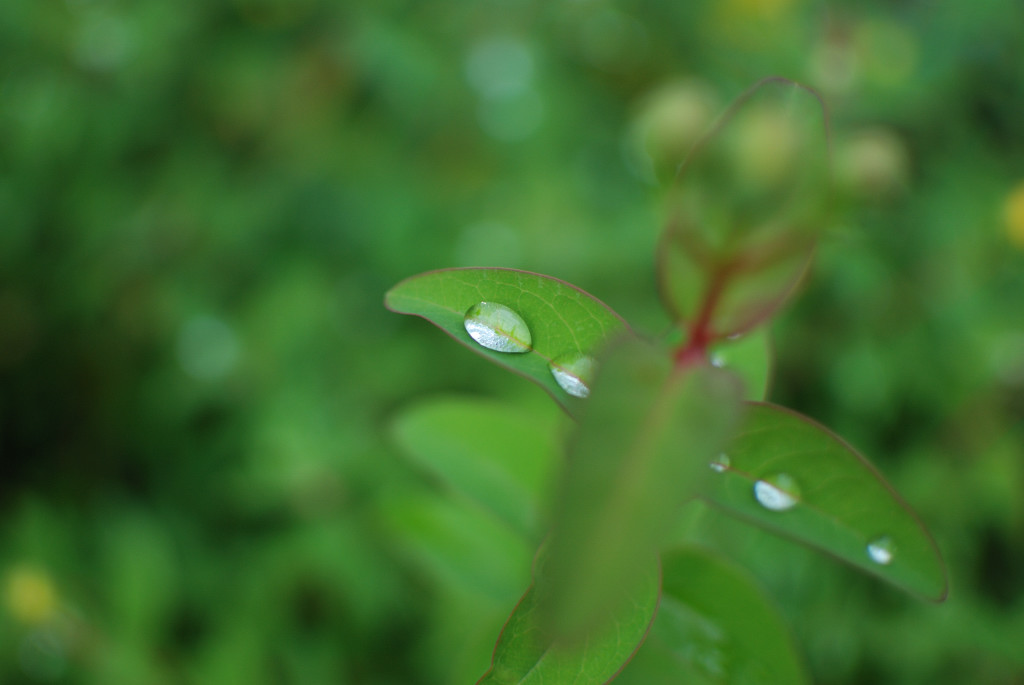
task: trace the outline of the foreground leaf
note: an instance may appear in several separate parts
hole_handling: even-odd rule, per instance
[[[521,599],[506,624],[496,645],[491,668],[477,685],[598,685],[609,682],[625,665],[643,642],[658,607],[660,580],[659,567],[654,556],[646,556],[643,570],[627,590],[627,600],[619,612],[602,626],[587,633],[571,643],[564,643],[554,638],[544,629],[543,610],[546,594],[552,589],[547,583],[543,550],[537,564],[535,582]]]
[[[403,412],[393,424],[396,441],[416,464],[441,480],[445,485],[475,501],[529,539],[539,542],[541,536],[540,521],[541,502],[546,500],[554,468],[560,457],[560,446],[557,442],[555,427],[542,419],[501,403],[469,398],[439,398],[417,404]]]
[[[648,562],[669,530],[678,508],[699,490],[699,481],[708,476],[707,461],[737,426],[742,407],[739,382],[731,373],[708,366],[675,369],[665,351],[630,338],[612,347],[602,363],[593,394],[571,443],[566,467],[556,497],[548,566],[551,592],[544,610],[551,630],[559,636],[580,636],[622,608],[630,588],[646,570]]]
[[[801,685],[808,682],[791,635],[780,614],[745,572],[701,549],[688,547],[665,552],[662,556],[663,579],[662,596],[657,617],[644,645],[616,681],[616,685],[696,685],[728,683],[732,685]]]
[[[912,593],[941,602],[948,592],[945,566],[932,538],[905,502],[865,458],[827,429],[792,411],[770,404],[752,403],[742,430],[713,465],[718,472],[708,485],[704,498],[733,514],[827,552]]]
[[[578,411],[581,400],[561,386],[553,373],[566,360],[595,355],[606,341],[628,329],[624,321],[613,311],[593,296],[563,281],[531,272],[500,268],[459,268],[429,272],[406,279],[394,286],[385,296],[385,304],[392,311],[420,316],[432,322],[467,347],[495,362],[530,379],[542,387],[570,412]],[[526,328],[512,332],[510,345],[523,353],[489,349],[474,340],[466,329],[465,318],[470,309],[482,302],[499,305],[510,310],[522,320]]]
[[[676,318],[713,340],[743,332],[769,317],[789,295],[808,266],[818,233],[825,222],[828,176],[828,131],[823,103],[813,90],[785,79],[773,78],[761,81],[739,98],[685,160],[669,197],[670,215],[658,252],[658,280],[663,301]]]

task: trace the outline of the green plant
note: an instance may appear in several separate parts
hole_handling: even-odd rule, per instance
[[[677,522],[696,501],[826,552],[921,597],[940,602],[947,593],[946,570],[933,540],[906,504],[862,455],[814,421],[764,400],[771,357],[764,325],[793,291],[808,267],[820,229],[827,224],[828,128],[824,106],[814,90],[777,77],[756,84],[734,104],[689,154],[669,195],[670,216],[657,250],[657,275],[662,300],[676,326],[654,341],[633,331],[624,320],[593,296],[557,279],[522,271],[492,268],[446,269],[407,278],[386,293],[386,305],[393,311],[424,317],[476,352],[542,386],[577,422],[564,447],[565,462],[556,468],[558,449],[533,433],[529,422],[484,404],[448,400],[413,410],[398,420],[398,438],[418,463],[457,493],[490,511],[524,553],[534,550],[533,581],[507,621],[481,683],[668,683],[673,682],[802,683],[807,678],[775,610],[743,573],[689,540]],[[561,471],[552,487],[548,478],[555,468]]]

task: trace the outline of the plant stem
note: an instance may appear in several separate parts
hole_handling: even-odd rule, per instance
[[[710,344],[716,340],[716,336],[711,326],[712,317],[724,291],[732,270],[731,264],[725,264],[716,269],[710,281],[708,290],[699,313],[690,329],[688,338],[684,344],[677,348],[675,355],[675,363],[677,367],[685,367],[704,363],[707,357],[707,350]]]

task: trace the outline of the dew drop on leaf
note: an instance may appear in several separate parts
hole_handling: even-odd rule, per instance
[[[584,398],[590,394],[590,388],[596,365],[595,360],[590,356],[577,352],[573,352],[557,356],[549,365],[552,374],[559,386],[568,393],[576,397]]]
[[[799,487],[794,478],[786,473],[778,473],[757,481],[754,485],[754,495],[759,504],[772,511],[786,511],[797,504],[800,493]]]
[[[891,538],[887,536],[883,536],[876,539],[869,543],[867,547],[867,552],[872,561],[881,565],[888,565],[893,559],[895,548]]]
[[[729,469],[731,461],[727,454],[721,453],[711,461],[709,465],[712,470],[721,473]]]
[[[470,307],[465,315],[464,325],[467,332],[477,343],[484,347],[495,351],[509,353],[520,353],[529,352],[532,348],[532,335],[525,321],[513,310],[501,304],[490,302],[480,302]]]
[[[724,356],[719,352],[715,352],[710,355],[710,364],[717,368],[723,368],[726,364],[726,360]]]

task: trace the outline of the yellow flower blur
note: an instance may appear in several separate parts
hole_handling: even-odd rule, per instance
[[[45,571],[26,565],[16,565],[8,571],[4,589],[4,599],[8,610],[15,619],[26,624],[38,624],[47,621],[56,611],[58,604],[57,594],[51,578]]]
[[[1017,247],[1024,249],[1024,181],[1020,181],[1011,191],[1004,204],[1004,215],[1005,227],[1009,240]]]

